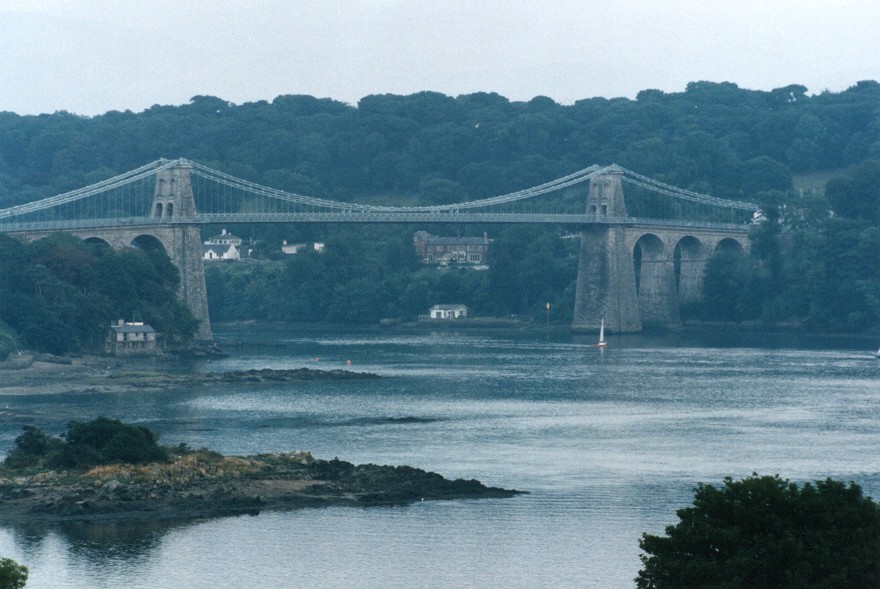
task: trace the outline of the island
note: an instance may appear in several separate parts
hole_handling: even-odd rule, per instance
[[[274,453],[249,456],[227,456],[205,449],[194,450],[183,444],[168,448],[157,443],[158,435],[144,427],[101,417],[89,422],[71,422],[68,432],[59,437],[50,437],[37,428],[25,427],[0,469],[0,521],[8,523],[42,521],[82,521],[199,518],[333,505],[362,506],[401,505],[420,501],[511,497],[524,492],[487,486],[476,480],[451,479],[410,466],[357,465],[335,458],[331,460],[318,459],[304,451]]]

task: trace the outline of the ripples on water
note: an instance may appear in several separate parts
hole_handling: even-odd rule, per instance
[[[803,481],[829,476],[859,482],[869,495],[880,496],[880,478],[876,461],[879,364],[868,351],[709,347],[649,338],[620,338],[603,352],[578,341],[547,341],[543,336],[477,332],[298,332],[294,329],[228,329],[217,333],[231,344],[234,358],[173,368],[177,370],[219,371],[255,368],[342,367],[381,374],[383,380],[228,386],[121,395],[87,394],[5,398],[6,408],[0,415],[0,444],[7,448],[26,422],[58,433],[70,419],[90,419],[99,414],[140,422],[162,433],[164,443],[185,442],[237,454],[306,448],[318,457],[416,466],[454,477],[477,478],[489,484],[528,490],[529,495],[503,500],[428,502],[400,508],[326,509],[149,525],[23,527],[0,529],[0,552],[31,567],[30,587],[589,587],[607,589],[630,587],[639,567],[638,539],[644,531],[656,533],[675,521],[674,510],[690,503],[693,485],[760,472]]]

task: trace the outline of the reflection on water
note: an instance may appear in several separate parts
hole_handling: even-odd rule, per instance
[[[171,364],[168,370],[206,372],[255,368],[344,367],[383,375],[380,380],[188,387],[121,395],[92,393],[4,398],[0,408],[0,448],[7,448],[26,423],[58,434],[70,420],[104,415],[139,422],[161,433],[164,444],[183,443],[238,454],[307,449],[320,458],[407,465],[531,492],[509,500],[427,502],[403,508],[307,510],[187,522],[0,527],[0,553],[31,567],[30,587],[384,587],[541,586],[603,588],[630,587],[639,567],[638,539],[643,532],[658,533],[675,519],[675,510],[690,503],[694,484],[759,473],[801,480],[832,477],[859,482],[870,496],[880,496],[880,474],[877,463],[880,363],[873,356],[874,345],[811,340],[808,345],[791,339],[717,334],[613,337],[605,351],[591,348],[594,338],[507,332],[305,330],[281,326],[218,327],[217,331],[233,353],[228,359]]]
[[[14,541],[27,554],[36,554],[46,548],[47,538],[60,539],[69,549],[71,557],[86,564],[101,567],[110,559],[115,562],[147,558],[160,547],[163,536],[173,530],[180,530],[197,524],[199,520],[138,520],[136,521],[103,521],[17,524],[8,528]]]

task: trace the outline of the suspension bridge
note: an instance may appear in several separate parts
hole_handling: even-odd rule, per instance
[[[593,166],[537,186],[489,198],[446,204],[391,206],[337,201],[298,194],[247,181],[186,159],[159,160],[92,185],[40,200],[0,209],[0,232],[30,240],[60,231],[119,247],[163,248],[181,272],[181,295],[201,323],[199,338],[211,339],[202,257],[200,226],[251,223],[364,223],[559,224],[578,230],[582,237],[573,329],[595,329],[604,316],[607,329],[619,332],[640,331],[644,325],[674,325],[678,320],[678,304],[698,298],[705,262],[718,247],[748,248],[748,230],[757,209],[756,204],[719,198],[667,185],[616,165]]]

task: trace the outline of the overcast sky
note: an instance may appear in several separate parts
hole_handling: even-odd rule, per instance
[[[112,110],[141,111],[155,104],[185,104],[195,95],[213,95],[237,104],[294,93],[328,97],[353,104],[369,94],[408,94],[428,89],[453,96],[479,91],[496,92],[513,100],[528,100],[541,94],[566,104],[588,97],[634,97],[639,90],[651,88],[680,93],[690,81],[734,82],[742,88],[768,90],[796,83],[806,86],[810,92],[841,91],[864,79],[880,80],[880,0],[362,0],[0,0],[0,110],[26,114],[49,113],[61,110],[90,116]]]

